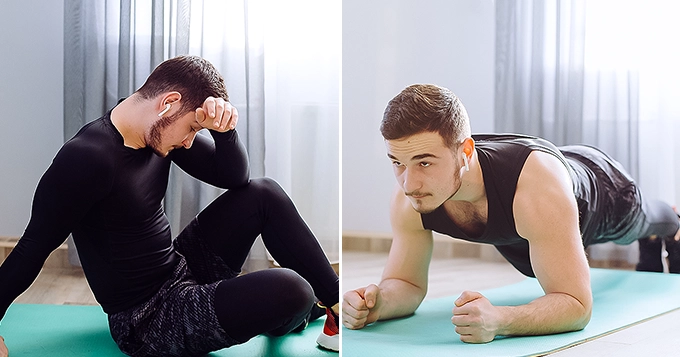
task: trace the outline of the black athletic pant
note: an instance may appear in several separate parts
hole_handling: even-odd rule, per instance
[[[676,213],[669,205],[661,201],[649,200],[644,209],[648,228],[638,241],[639,245],[639,261],[636,267],[637,271],[648,271],[663,272],[662,255],[662,242],[666,241],[666,249],[669,254],[669,269],[671,273],[680,273],[680,243],[675,241],[674,237],[680,226],[680,222]],[[656,235],[655,239],[648,238]]]
[[[656,200],[649,200],[644,208],[644,211],[648,225],[648,229],[643,235],[644,238],[652,235],[656,235],[661,237],[670,236],[674,236],[680,227],[680,222],[677,215],[671,206],[662,201]]]
[[[292,330],[302,323],[313,305],[315,296],[327,306],[335,305],[339,299],[339,280],[329,263],[317,240],[298,213],[292,202],[283,189],[274,180],[262,178],[252,180],[247,186],[225,192],[200,213],[192,224],[197,224],[201,240],[233,271],[239,272],[257,236],[261,235],[266,248],[281,266],[289,269],[272,269],[250,273],[221,281],[216,288],[214,306],[220,324],[230,336],[242,342],[262,333],[281,335]],[[187,258],[188,266],[192,269],[192,262]]]

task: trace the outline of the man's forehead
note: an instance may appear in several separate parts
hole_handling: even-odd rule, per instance
[[[411,159],[415,157],[432,156],[438,156],[437,153],[447,149],[442,138],[438,133],[429,132],[425,132],[412,135],[404,138],[389,140],[385,140],[388,156],[392,158],[397,158],[403,160]]]

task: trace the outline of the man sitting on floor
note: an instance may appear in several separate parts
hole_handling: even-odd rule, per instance
[[[376,321],[409,315],[415,311],[427,293],[428,269],[433,247],[432,231],[475,242],[492,244],[516,268],[525,275],[537,278],[546,294],[522,306],[494,306],[479,292],[464,291],[456,301],[451,321],[463,342],[486,343],[501,335],[540,335],[583,329],[591,319],[592,303],[589,269],[584,249],[588,245],[611,241],[621,245],[640,240],[641,252],[638,270],[660,271],[661,265],[660,241],[663,237],[671,248],[679,245],[680,225],[677,215],[670,206],[660,201],[644,200],[635,183],[617,162],[596,148],[584,146],[556,147],[546,140],[522,135],[471,135],[467,112],[458,98],[447,89],[433,85],[413,85],[405,89],[388,103],[382,122],[381,129],[398,184],[394,191],[391,204],[392,246],[380,283],[344,293],[342,321],[347,328],[358,329]],[[670,258],[674,269],[680,268],[680,256],[673,254]]]
[[[180,56],[164,62],[155,69],[141,88],[99,119],[88,124],[62,147],[36,189],[30,222],[18,244],[0,268],[0,319],[17,296],[30,286],[50,253],[72,232],[89,285],[108,317],[111,334],[122,352],[134,356],[186,356],[201,355],[247,341],[254,336],[264,333],[279,336],[304,327],[311,319],[327,313],[326,325],[318,340],[319,345],[335,350],[339,349],[336,321],[339,305],[339,281],[317,241],[282,188],[270,178],[250,179],[247,154],[235,130],[239,114],[229,102],[223,78],[207,60],[193,56]],[[172,162],[199,180],[228,190],[209,205],[173,240],[162,203],[167,188],[170,166]],[[256,237],[260,234],[269,252],[285,269],[273,269],[238,275]],[[7,357],[7,348],[0,342],[0,356]],[[207,128],[213,139],[196,133]],[[316,297],[329,308],[317,308]]]

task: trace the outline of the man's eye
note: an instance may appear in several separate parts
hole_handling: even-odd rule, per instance
[[[421,162],[420,165],[422,167],[428,167],[432,164],[428,162]]]
[[[403,166],[401,165],[403,164],[397,161],[393,161],[392,164],[397,167]]]

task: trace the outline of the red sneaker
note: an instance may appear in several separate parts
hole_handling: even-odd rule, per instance
[[[339,337],[338,320],[338,316],[333,312],[331,308],[326,307],[326,318],[323,330],[322,332],[316,340],[317,344],[326,349],[338,352],[339,350]]]

